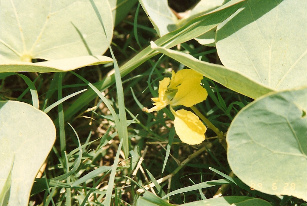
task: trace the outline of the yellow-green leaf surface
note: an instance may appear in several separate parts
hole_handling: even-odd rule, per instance
[[[224,66],[244,75],[256,82],[265,85],[273,90],[278,91],[297,87],[307,85],[307,46],[306,30],[307,24],[307,1],[279,0],[272,1],[262,0],[248,0],[242,10],[230,20],[218,26],[217,33],[217,41],[216,45],[219,56]]]
[[[233,172],[244,182],[251,187],[262,192],[277,195],[291,195],[303,199],[307,202],[307,135],[307,118],[306,114],[307,108],[307,87],[299,89],[277,92],[272,93],[258,99],[241,110],[232,122],[227,134],[228,152],[228,161]]]
[[[54,125],[51,119],[44,113],[28,104],[15,101],[2,101],[0,104],[0,149],[1,153],[0,160],[0,190],[7,189],[6,197],[9,197],[9,206],[24,206],[28,205],[29,196],[34,179],[39,169],[45,160],[54,143],[56,134]],[[1,194],[6,191],[0,191]]]
[[[223,66],[209,63],[201,61],[188,54],[173,50],[159,47],[152,42],[152,48],[174,59],[190,68],[219,83],[223,85],[228,88],[252,98],[256,98],[261,96],[270,92],[271,90],[260,84],[252,81],[252,80],[236,71],[231,70]]]
[[[105,56],[83,56],[79,57],[55,60],[40,62],[33,64],[34,63],[21,62],[9,64],[0,64],[0,73],[5,72],[25,72],[23,71],[32,72],[59,72],[68,71],[91,65],[95,65],[108,63],[114,61],[110,58]]]
[[[96,56],[104,53],[109,46],[112,38],[113,28],[113,22],[111,9],[107,0],[93,0],[94,7],[90,1],[84,0],[50,1],[46,0],[31,0],[27,1],[9,0],[3,0],[0,4],[1,9],[0,12],[0,59],[2,72],[7,70],[12,71],[14,66],[24,62],[31,63],[33,59],[53,60],[71,58],[92,55]],[[93,7],[97,8],[99,14],[104,25],[104,29],[102,28],[99,20]],[[79,64],[75,67],[80,67],[85,64],[79,60]],[[94,64],[101,62],[98,58]],[[85,61],[88,61],[88,57],[84,57]],[[29,63],[25,65],[29,68]],[[32,66],[36,67],[35,62]],[[91,61],[95,60],[92,57]]]

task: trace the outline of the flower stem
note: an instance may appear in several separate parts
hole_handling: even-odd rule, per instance
[[[207,127],[215,132],[219,139],[219,141],[225,149],[226,151],[227,149],[226,139],[225,137],[223,133],[224,132],[222,132],[210,122],[210,120],[205,117],[195,106],[191,106],[193,107],[190,107],[194,112],[207,126]]]

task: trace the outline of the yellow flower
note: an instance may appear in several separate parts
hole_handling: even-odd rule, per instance
[[[182,105],[188,107],[190,107],[205,100],[207,97],[207,92],[200,84],[203,77],[200,73],[190,69],[184,69],[176,73],[172,71],[172,78],[165,78],[159,82],[159,96],[156,98],[152,98],[154,106],[150,109],[145,108],[145,111],[148,112],[158,111],[162,109],[168,105],[171,105],[171,110],[175,117],[174,124],[176,132],[182,142],[192,145],[196,144],[200,144],[205,138],[206,127],[204,125],[195,114],[189,111],[183,109],[176,111],[172,108],[174,106]]]

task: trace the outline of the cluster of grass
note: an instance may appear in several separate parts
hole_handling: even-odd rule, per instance
[[[114,84],[102,93],[107,99],[102,100],[99,96],[88,105],[84,105],[83,109],[72,119],[64,119],[65,110],[73,104],[76,97],[67,100],[56,109],[51,110],[48,114],[54,121],[57,128],[57,140],[46,162],[41,178],[35,180],[29,205],[104,205],[135,205],[139,196],[147,190],[161,197],[172,191],[183,189],[165,199],[172,204],[181,204],[213,197],[218,194],[223,195],[260,197],[270,202],[274,205],[298,205],[303,202],[295,198],[285,198],[281,201],[278,197],[264,194],[251,189],[238,180],[234,178],[227,162],[226,152],[213,131],[207,130],[206,139],[201,145],[192,146],[182,143],[175,133],[172,114],[167,108],[152,114],[148,114],[142,111],[143,107],[152,107],[151,97],[156,97],[159,81],[166,76],[170,76],[172,70],[177,71],[186,67],[164,55],[158,55],[140,66],[124,78],[122,83],[127,122],[129,145],[129,157],[121,149],[123,144],[118,136],[115,118],[106,105],[112,106],[117,114],[120,109],[118,90]],[[113,70],[113,65],[102,65],[79,69],[73,73],[41,74],[29,73],[25,74],[34,81],[41,100],[40,104],[43,109],[62,98],[84,89],[90,89],[87,84],[78,75],[93,83],[101,80]],[[204,78],[202,82],[209,95],[207,100],[197,105],[198,109],[221,131],[225,134],[231,122],[238,112],[252,100],[228,89],[208,79]],[[147,17],[140,9],[137,24],[134,20],[135,10],[115,28],[112,46],[116,58],[119,65],[125,63],[157,37]],[[18,99],[25,102],[31,103],[30,93],[25,93],[27,87],[18,76],[10,76],[1,81],[1,99]],[[202,46],[194,41],[190,41],[179,45],[177,49],[188,53],[201,60],[215,63],[219,62],[215,48]],[[205,187],[197,186],[195,190],[184,189],[189,186],[198,185],[212,180],[213,187]],[[221,185],[226,182],[227,187]]]

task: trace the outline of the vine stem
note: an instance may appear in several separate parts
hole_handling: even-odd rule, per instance
[[[219,139],[219,141],[225,149],[227,152],[227,148],[226,139],[223,133],[224,132],[222,132],[216,127],[212,124],[210,120],[205,117],[195,106],[191,106],[193,107],[190,107],[193,111],[207,126],[207,127],[215,132]]]
[[[159,184],[167,180],[169,180],[183,168],[187,163],[201,154],[208,149],[206,148],[208,147],[204,146],[192,154],[188,156],[188,158],[181,162],[179,166],[171,173],[170,174],[159,179],[157,181]],[[143,190],[142,188],[137,190],[137,194],[138,192],[139,194],[144,192],[150,188],[154,187],[155,186],[154,183],[151,183],[143,187],[145,188]]]
[[[219,141],[227,152],[227,145],[225,135],[217,128],[211,123],[209,119],[208,119],[194,106],[191,107],[191,108],[195,113],[195,114],[199,116],[202,121],[207,125],[207,127],[215,132],[219,139]],[[229,184],[225,184],[221,186],[213,197],[214,198],[220,197],[222,196],[224,192],[226,192],[229,187]],[[235,177],[235,174],[231,171],[229,175],[231,177]]]

